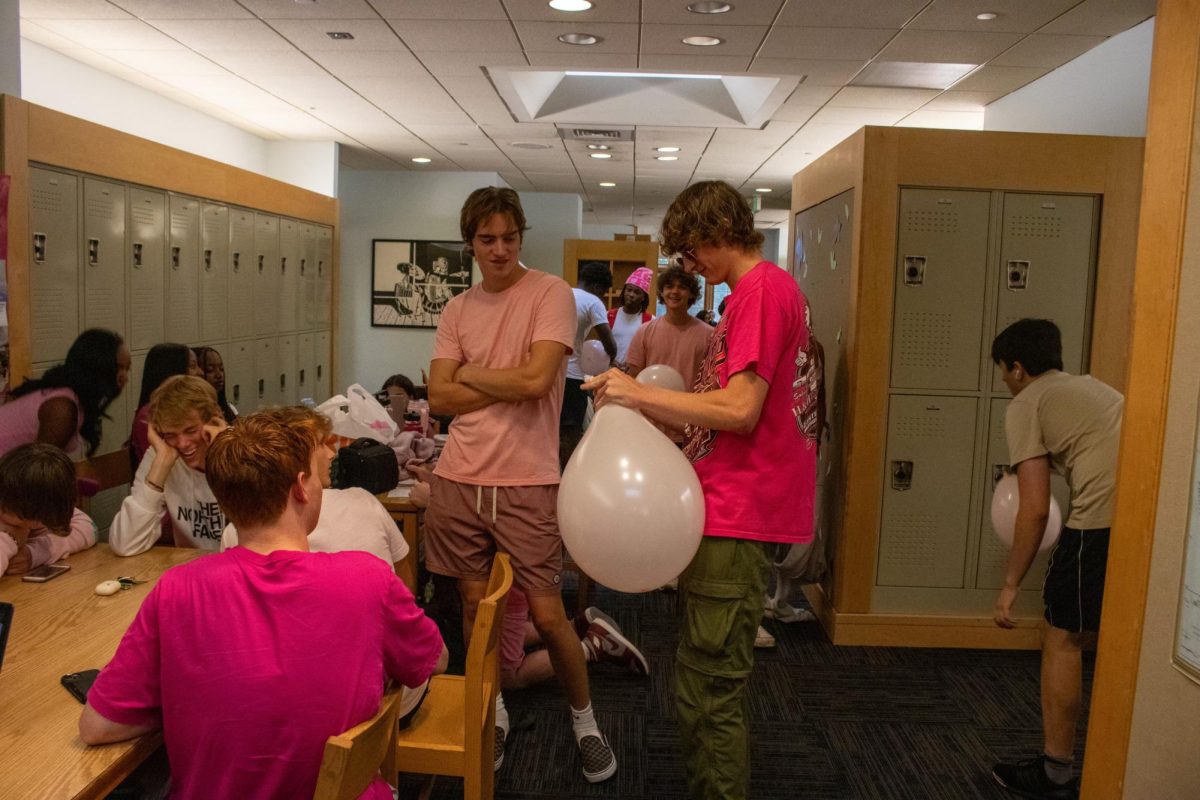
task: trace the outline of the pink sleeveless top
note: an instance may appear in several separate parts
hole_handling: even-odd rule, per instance
[[[41,405],[52,398],[65,397],[75,403],[77,408],[77,419],[76,432],[65,449],[67,453],[74,456],[80,448],[79,428],[82,423],[82,413],[78,399],[71,388],[40,389],[0,405],[0,456],[17,447],[36,441],[39,427],[39,412]]]

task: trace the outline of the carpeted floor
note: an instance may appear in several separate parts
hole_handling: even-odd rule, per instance
[[[833,647],[815,623],[765,623],[779,641],[775,649],[758,651],[751,687],[752,781],[749,795],[756,800],[838,800],[865,799],[960,800],[1009,797],[989,777],[996,759],[1016,759],[1037,751],[1041,739],[1037,652]],[[598,722],[616,749],[620,771],[608,782],[591,786],[582,779],[563,694],[554,682],[505,696],[514,727],[498,779],[496,797],[511,800],[598,798],[681,800],[687,797],[674,714],[670,677],[677,634],[674,594],[624,595],[600,588],[593,603],[610,613],[645,654],[651,665],[650,678],[635,677],[610,664],[590,665],[591,689]],[[462,798],[462,782],[439,777],[433,795],[440,800]],[[1085,657],[1085,687],[1090,687],[1093,659]],[[1081,726],[1077,758],[1082,758],[1084,720]],[[573,608],[573,583],[564,595]],[[459,635],[451,621],[446,636]]]

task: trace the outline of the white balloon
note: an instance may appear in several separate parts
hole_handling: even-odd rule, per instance
[[[597,340],[587,340],[582,345],[579,359],[582,372],[586,375],[592,376],[601,374],[609,368],[611,361],[601,342]]]
[[[1019,504],[1018,479],[1015,474],[1008,474],[997,483],[993,495],[991,507],[991,519],[993,528],[1005,547],[1011,549],[1013,542],[1017,512]],[[1055,498],[1051,495],[1047,522],[1039,548],[1040,553],[1052,548],[1061,534],[1062,520],[1061,510]]]
[[[686,389],[682,375],[672,367],[664,364],[649,365],[638,374],[637,381],[644,384],[653,385],[673,391],[686,391]]]
[[[703,494],[695,471],[680,450],[636,411],[611,405],[601,408],[565,468],[558,494],[558,521],[564,544],[583,572],[601,584],[627,593],[655,590],[678,576],[692,560],[702,540],[705,514]]]

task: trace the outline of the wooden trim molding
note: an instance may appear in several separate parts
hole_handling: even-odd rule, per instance
[[[1123,793],[1158,499],[1186,217],[1196,121],[1196,98],[1200,65],[1200,0],[1159,0],[1153,48],[1141,206],[1133,296],[1132,330],[1112,536],[1083,777],[1083,796],[1093,800],[1121,799]]]

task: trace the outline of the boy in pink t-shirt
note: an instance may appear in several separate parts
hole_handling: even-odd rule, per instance
[[[687,423],[686,453],[699,476],[705,497],[705,535],[696,556],[678,580],[684,610],[675,673],[676,697],[689,790],[693,797],[745,798],[749,780],[749,744],[744,709],[746,683],[752,667],[754,638],[763,612],[770,543],[805,542],[812,538],[817,439],[814,356],[807,301],[785,271],[761,258],[762,240],[746,201],[727,183],[711,181],[691,185],[673,201],[660,227],[663,252],[679,254],[679,265],[713,283],[726,283],[732,292],[726,311],[711,340],[693,393],[680,393],[642,384],[613,369],[583,387],[596,390],[598,408],[611,402],[639,410],[662,422]]]
[[[573,726],[587,782],[604,781],[616,773],[615,755],[594,721],[584,656],[561,601],[562,544],[556,520],[560,407],[563,395],[565,357],[571,353],[578,325],[573,293],[564,280],[525,267],[518,261],[526,219],[516,191],[488,186],[472,192],[461,209],[460,229],[483,275],[482,283],[451,299],[439,322],[429,374],[429,402],[433,413],[455,415],[448,441],[435,469],[426,518],[426,563],[431,572],[456,578],[462,599],[465,632],[472,630],[476,606],[485,593],[493,555],[498,549],[511,555],[515,583],[528,597],[532,620],[547,647],[571,706]],[[507,716],[501,700],[497,705],[498,769],[507,732]]]
[[[329,453],[306,426],[292,425],[278,412],[267,411],[245,417],[214,439],[205,458],[208,482],[230,520],[238,526],[241,545],[168,570],[149,593],[113,658],[92,686],[80,722],[80,736],[87,745],[121,741],[162,727],[172,773],[172,798],[299,798],[313,795],[326,739],[375,715],[388,677],[412,688],[444,668],[448,656],[435,624],[418,609],[410,592],[383,561],[365,552],[309,553],[306,538],[318,522],[323,494],[320,477]],[[393,795],[379,777],[361,797],[386,800]]]

